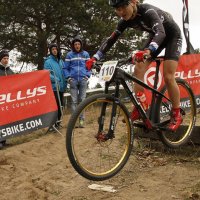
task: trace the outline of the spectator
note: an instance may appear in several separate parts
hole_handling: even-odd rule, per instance
[[[61,121],[62,114],[63,98],[65,90],[67,85],[65,80],[63,71],[64,63],[60,56],[60,53],[57,44],[53,43],[49,45],[49,51],[50,55],[46,58],[44,65],[44,69],[46,69],[50,71],[50,77],[52,85],[52,87],[57,104],[58,108],[58,114],[57,121],[55,124],[55,128],[61,128],[62,126],[60,125]]]
[[[2,50],[0,53],[0,76],[5,76],[10,75],[15,73],[10,69],[10,67],[8,66],[9,58],[9,52],[6,50]],[[0,143],[0,149],[2,149],[6,144],[6,140],[1,140]]]
[[[86,98],[87,81],[91,74],[86,68],[85,62],[89,59],[89,55],[88,52],[83,50],[83,46],[82,41],[78,36],[73,39],[71,44],[72,48],[72,50],[71,51],[67,53],[65,60],[65,67],[64,72],[68,82],[70,86],[70,91],[72,102],[71,107],[73,113],[78,104]],[[79,127],[83,127],[84,121],[84,117],[82,114],[79,119]]]

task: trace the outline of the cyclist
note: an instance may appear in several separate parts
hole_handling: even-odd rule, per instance
[[[92,67],[93,63],[102,58],[105,53],[111,48],[125,29],[130,27],[138,30],[145,31],[149,33],[148,41],[144,48],[139,51],[135,54],[133,58],[136,62],[134,74],[140,80],[144,81],[144,75],[150,62],[151,62],[151,58],[155,58],[164,48],[165,52],[164,58],[163,67],[164,80],[168,90],[169,96],[171,100],[172,104],[172,111],[171,120],[169,124],[168,129],[175,132],[182,122],[182,117],[180,111],[180,92],[175,80],[175,76],[174,75],[178,65],[178,61],[181,51],[182,43],[182,39],[181,32],[178,26],[175,22],[170,14],[156,7],[149,4],[142,4],[137,0],[109,0],[109,5],[115,8],[116,14],[121,18],[119,21],[116,29],[111,35],[101,46],[94,56],[85,63],[89,71]],[[144,88],[135,83],[134,90],[137,96],[144,96]],[[134,108],[130,116],[133,121],[139,119],[139,114],[138,109]],[[145,110],[148,108],[146,99],[142,104]],[[143,62],[144,55],[146,55],[150,58],[145,62]]]

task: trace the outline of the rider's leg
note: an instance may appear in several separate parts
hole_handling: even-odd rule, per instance
[[[136,63],[136,64],[133,75],[140,80],[144,82],[144,75],[150,62],[146,61],[148,62],[142,63],[144,62]],[[139,95],[139,93],[144,97],[142,98],[146,98],[144,92],[144,88],[141,86],[135,83],[134,84],[134,91],[137,96]],[[138,110],[134,107],[132,112],[130,116],[131,120],[134,121],[138,119],[139,119],[140,116]],[[149,107],[148,106],[147,100],[144,100],[141,104],[145,110]]]
[[[140,63],[136,63],[134,70],[134,71],[133,75],[137,78],[142,81],[144,81],[144,75],[147,70],[147,68],[150,63],[151,62],[147,62],[147,60],[145,63],[141,62]],[[143,90],[145,89],[141,86],[135,83],[134,84],[134,92],[136,93],[145,91]]]
[[[174,77],[178,64],[178,62],[173,60],[165,60],[163,66],[163,71],[164,79],[169,95],[170,99],[172,102],[173,109],[174,108],[179,108],[180,106],[180,92],[177,84],[175,80],[175,75]]]
[[[182,117],[180,113],[180,92],[177,84],[175,80],[175,74],[178,64],[178,62],[173,60],[165,60],[163,66],[163,70],[164,80],[168,91],[169,97],[172,103],[172,118],[168,128],[173,131],[174,131],[179,127],[182,122]]]

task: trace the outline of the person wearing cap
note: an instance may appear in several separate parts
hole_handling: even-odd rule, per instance
[[[72,50],[66,54],[65,60],[65,64],[64,73],[68,83],[70,86],[70,91],[72,103],[71,104],[71,108],[72,112],[74,112],[78,104],[86,98],[86,96],[87,82],[91,74],[91,72],[87,70],[86,66],[86,62],[90,57],[88,52],[84,50],[83,51],[83,46],[81,38],[77,36],[72,40],[71,44]],[[84,117],[82,114],[79,119],[79,127],[83,127],[84,121]]]
[[[14,74],[14,72],[12,71],[8,65],[9,61],[9,54],[8,50],[2,50],[0,53],[0,76],[6,76]],[[6,140],[2,140],[1,142],[0,140],[0,149],[1,149],[5,146],[6,142]]]
[[[63,71],[64,65],[64,63],[62,59],[61,60],[60,52],[58,48],[57,44],[53,43],[49,45],[49,53],[50,53],[46,59],[45,60],[44,65],[44,69],[49,70],[50,72],[50,77],[52,85],[52,87],[57,104],[58,108],[58,114],[57,121],[55,124],[55,128],[61,128],[61,124],[60,126],[62,114],[63,99],[64,93],[66,90],[66,86],[67,86]]]

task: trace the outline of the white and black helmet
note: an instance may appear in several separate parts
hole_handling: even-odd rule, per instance
[[[131,0],[109,0],[109,5],[113,7],[117,7],[125,5],[128,5],[130,1]]]

